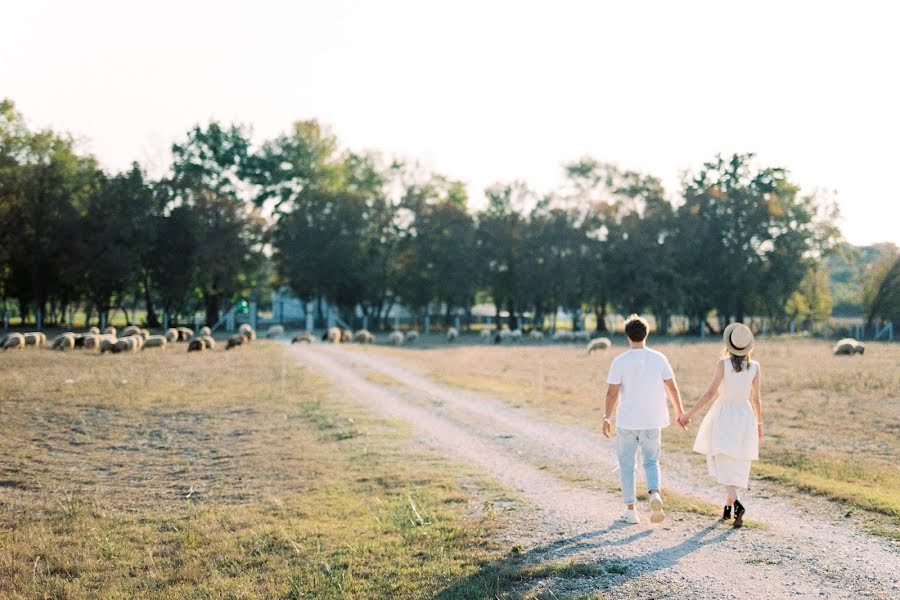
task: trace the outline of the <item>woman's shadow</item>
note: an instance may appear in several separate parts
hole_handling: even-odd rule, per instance
[[[645,529],[623,538],[609,538],[610,534],[631,526],[619,521],[605,529],[582,533],[535,547],[525,552],[511,552],[501,559],[482,566],[477,572],[453,582],[433,597],[439,600],[450,600],[498,597],[502,593],[522,585],[544,573],[555,575],[554,571],[540,568],[591,550],[605,547],[626,546],[635,541],[653,535],[653,529]],[[638,576],[672,567],[685,556],[705,546],[722,542],[735,531],[731,527],[715,535],[711,535],[721,527],[717,524],[711,524],[678,544],[642,555],[627,558],[591,559],[585,562],[569,561],[561,572],[575,576],[586,576],[603,579],[603,588],[613,587]]]

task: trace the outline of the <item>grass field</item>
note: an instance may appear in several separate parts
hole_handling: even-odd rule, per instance
[[[463,596],[488,597],[498,582],[470,578],[501,553],[490,535],[503,516],[472,508],[488,504],[496,492],[471,473],[410,447],[403,426],[371,417],[315,375],[299,368],[279,345],[260,343],[237,351],[189,355],[178,349],[117,356],[27,350],[0,355],[0,598],[26,598],[153,598],[259,597],[264,598],[415,598],[437,593],[466,581]]]
[[[900,540],[900,441],[900,345],[870,343],[864,356],[832,357],[829,344],[823,341],[773,339],[760,341],[754,354],[762,368],[766,438],[753,475],[778,481],[799,492],[816,494],[845,503],[850,511],[862,510],[871,516],[870,530]],[[562,421],[583,422],[599,429],[603,412],[606,374],[613,357],[626,349],[621,336],[611,350],[586,357],[581,346],[539,345],[499,346],[481,344],[427,347],[419,350],[384,347],[377,351],[388,353],[427,372],[435,380],[466,389],[494,393],[515,406],[532,406]],[[651,346],[667,354],[673,367],[687,407],[692,406],[708,384],[721,349],[717,342],[651,341]],[[690,453],[699,418],[685,434],[672,427],[666,435],[666,449]]]

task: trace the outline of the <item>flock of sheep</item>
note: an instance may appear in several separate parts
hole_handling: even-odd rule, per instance
[[[49,347],[54,350],[63,351],[79,349],[100,353],[132,353],[151,348],[165,349],[168,345],[178,342],[187,342],[187,352],[201,352],[215,348],[216,342],[208,327],[202,327],[198,333],[187,327],[168,328],[163,335],[151,335],[148,330],[133,325],[124,328],[120,333],[115,327],[107,327],[102,333],[96,326],[83,333],[65,332],[56,337],[48,344],[47,336],[43,332],[11,333],[5,336],[0,343],[2,350]],[[256,339],[256,332],[249,324],[242,324],[237,334],[230,336],[227,342],[226,350],[248,344]]]

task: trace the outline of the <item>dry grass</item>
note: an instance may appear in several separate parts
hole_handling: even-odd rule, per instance
[[[247,597],[284,598],[411,598],[431,594],[478,569],[497,553],[488,536],[494,522],[471,515],[472,497],[459,491],[461,479],[472,489],[472,475],[408,447],[402,426],[372,418],[316,376],[300,368],[275,344],[260,343],[238,351],[195,354],[173,351],[114,356],[28,351],[0,355],[0,596],[31,598],[145,597],[170,598]]]
[[[900,402],[900,345],[869,343],[865,356],[833,357],[828,343],[820,340],[760,340],[754,356],[762,365],[766,438],[755,474],[789,484],[796,489],[821,495],[888,517],[892,524],[886,530],[900,530],[900,473],[895,466],[900,459]],[[425,371],[435,380],[462,388],[494,393],[513,405],[535,407],[563,421],[578,421],[599,428],[602,416],[606,374],[613,357],[626,349],[620,336],[612,350],[584,358],[582,346],[534,345],[513,346],[471,345],[421,350],[378,348]],[[721,349],[717,342],[659,342],[650,344],[670,358],[687,407],[692,405],[707,386]],[[689,453],[698,421],[687,436],[676,431],[666,437],[667,449]]]

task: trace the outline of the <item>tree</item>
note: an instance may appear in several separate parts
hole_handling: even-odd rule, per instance
[[[894,244],[883,244],[882,249],[882,255],[867,271],[864,287],[864,302],[867,323],[870,328],[878,320],[885,322],[900,323],[900,251]]]

